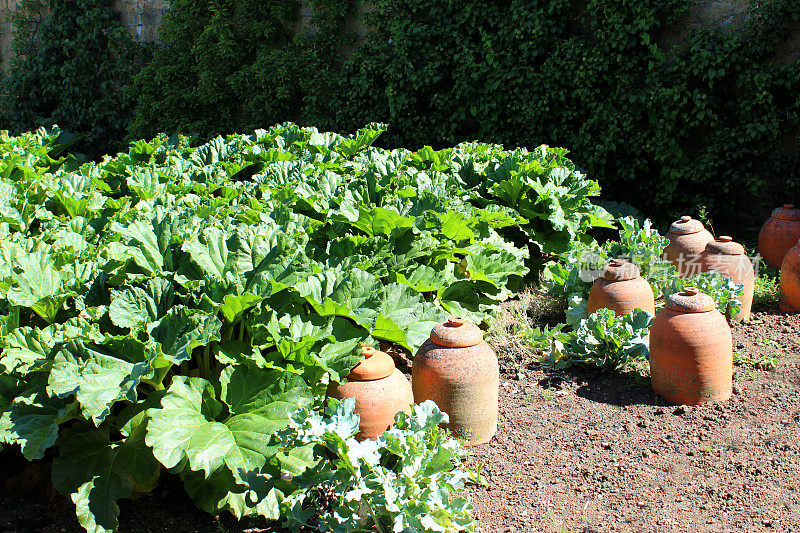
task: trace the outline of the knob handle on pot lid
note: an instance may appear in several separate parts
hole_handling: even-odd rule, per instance
[[[346,379],[352,381],[372,381],[390,376],[394,372],[395,368],[394,360],[387,353],[377,350],[373,347],[369,346],[363,346],[362,353],[364,359],[355,366]]]
[[[461,348],[475,346],[483,341],[483,336],[479,327],[464,318],[455,316],[449,318],[446,322],[440,323],[433,328],[430,335],[430,340],[434,343],[442,347]]]

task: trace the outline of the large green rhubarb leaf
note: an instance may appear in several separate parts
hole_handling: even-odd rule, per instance
[[[113,323],[118,326],[132,329],[143,323],[156,320],[172,307],[175,298],[173,286],[169,281],[163,278],[155,278],[148,280],[144,287],[130,287],[121,291],[112,291],[112,297],[108,313]]]
[[[392,210],[380,207],[375,207],[370,210],[359,210],[359,216],[357,220],[350,223],[355,227],[363,231],[370,236],[390,235],[403,232],[409,229],[413,226],[413,219],[409,217],[405,217]]]
[[[511,276],[521,281],[522,274],[527,271],[523,259],[517,257],[506,251],[497,251],[484,248],[478,249],[476,254],[467,256],[466,261],[466,274],[473,282],[485,282],[494,286],[500,297],[508,296],[511,291],[506,289]]]
[[[457,280],[455,273],[455,264],[451,262],[443,262],[442,268],[435,268],[425,265],[418,265],[406,272],[394,272],[390,273],[390,279],[397,282],[408,286],[417,292],[421,293],[430,292],[439,292],[446,288]]]
[[[53,341],[48,330],[40,330],[36,328],[24,327],[15,329],[2,339],[2,351],[0,355],[0,364],[4,367],[6,372],[13,372],[23,375],[46,366],[50,356],[50,352],[53,347]]]
[[[246,272],[246,290],[266,298],[283,290],[294,286],[304,280],[311,272],[308,266],[308,260],[302,252],[293,250],[290,246],[284,246],[286,239],[280,239],[279,244],[269,249],[265,254],[263,249],[248,257],[247,261],[252,260],[253,269]],[[239,264],[243,265],[241,259]]]
[[[313,307],[316,312],[323,316],[340,316],[350,318],[362,325],[370,325],[377,314],[375,310],[378,306],[382,285],[378,279],[371,274],[362,270],[345,270],[336,268],[327,270],[311,277],[297,288]]]
[[[212,342],[220,340],[220,332],[223,324],[217,317],[198,312],[193,312],[182,305],[169,310],[163,318],[151,325],[150,336],[158,343],[159,354],[169,361],[178,364],[190,359],[195,348],[207,346]]]
[[[126,241],[126,245],[125,251],[128,256],[132,257],[135,263],[148,275],[154,276],[163,271],[165,264],[165,255],[166,250],[163,246],[164,242],[159,242],[159,236],[155,233],[153,225],[149,221],[138,220],[126,227],[121,232]]]
[[[440,294],[440,303],[450,314],[464,317],[478,324],[482,322],[486,317],[487,312],[496,308],[498,304],[497,300],[486,295],[497,292],[495,286],[484,281],[474,282],[467,280],[462,280],[453,284]]]
[[[220,228],[212,226],[204,229],[200,235],[194,235],[182,244],[182,249],[188,253],[192,260],[200,269],[204,277],[219,283],[235,283],[236,256],[229,252],[228,237],[224,231]]]
[[[57,323],[42,329],[27,327],[16,328],[5,336],[0,344],[0,364],[6,371],[25,376],[30,373],[49,369],[55,348],[70,340],[82,340],[100,342],[103,338],[97,326],[80,317],[61,323]]]
[[[414,353],[428,337],[433,326],[447,318],[447,314],[436,305],[425,301],[404,284],[390,283],[382,291],[379,312],[375,320],[371,333],[373,337],[397,343]]]
[[[64,291],[64,281],[60,271],[56,266],[54,258],[45,252],[36,252],[25,255],[21,255],[16,258],[19,271],[13,274],[14,285],[8,289],[7,298],[14,305],[30,308],[37,314],[49,323],[52,323],[68,296]]]
[[[345,319],[338,317],[327,318],[316,315],[285,315],[270,325],[279,352],[285,360],[299,363],[307,370],[317,366],[321,374],[328,373],[334,381],[341,382],[344,378],[361,359],[361,356],[356,348],[369,341],[369,334],[367,330]],[[309,376],[315,383],[321,376]]]
[[[55,443],[58,437],[59,425],[75,417],[75,405],[56,398],[49,398],[42,387],[32,389],[17,396],[0,415],[0,442],[20,445],[24,456],[29,460],[39,459],[43,457],[46,450]]]
[[[117,501],[131,495],[137,485],[151,489],[161,467],[144,441],[147,418],[141,414],[123,432],[124,439],[111,441],[107,426],[98,429],[87,426],[78,426],[67,434],[61,447],[61,455],[53,461],[52,477],[55,488],[65,494],[71,494],[80,524],[90,533],[96,533],[116,531],[118,524],[119,509]]]
[[[62,398],[74,394],[81,407],[84,417],[99,426],[109,413],[113,404],[120,400],[137,401],[137,388],[142,379],[152,374],[152,360],[146,357],[142,348],[133,338],[121,345],[120,353],[106,353],[87,347],[81,342],[70,342],[55,356],[52,369],[48,380],[48,393]]]
[[[216,399],[214,388],[205,379],[176,376],[161,403],[161,409],[150,409],[146,441],[153,449],[154,455],[166,467],[173,468],[186,459],[192,471],[202,471],[207,479],[217,471],[226,470],[235,475],[262,467],[279,450],[270,437],[288,422],[289,414],[312,401],[309,388],[299,376],[279,370],[230,365],[224,369],[220,377],[222,402]]]

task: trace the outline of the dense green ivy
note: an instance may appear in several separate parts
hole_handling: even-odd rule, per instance
[[[162,131],[192,133],[207,137],[222,133],[255,129],[271,123],[298,119],[304,115],[307,105],[315,106],[337,69],[338,48],[353,40],[353,35],[344,29],[353,9],[352,3],[345,0],[319,0],[312,3],[311,21],[302,29],[295,31],[300,22],[299,3],[295,0],[173,0],[160,29],[160,36],[164,44],[154,55],[154,60],[137,76],[138,104],[136,114],[130,129],[132,139],[152,136]]]
[[[487,1],[483,0],[375,0],[367,37],[314,120],[324,126],[348,129],[372,119],[390,123],[390,145],[448,144],[474,138],[516,146],[534,146],[543,142],[568,147],[592,177],[599,179],[606,196],[641,206],[652,217],[665,219],[705,204],[716,222],[759,222],[774,202],[790,198],[798,191],[797,168],[800,163],[800,62],[772,60],[781,43],[789,34],[788,25],[800,18],[800,3],[787,0],[755,1],[741,26],[691,30],[684,40],[665,37],[685,25],[690,1],[641,2],[610,0]]]
[[[146,48],[135,43],[120,22],[112,0],[24,0],[11,18],[15,28],[13,47],[16,56],[0,86],[0,129],[22,132],[57,123],[76,133],[85,134],[85,138],[76,146],[79,151],[95,156],[118,148],[128,126],[135,102],[130,93],[131,78],[147,55]]]
[[[557,145],[569,147],[575,159],[603,185],[606,196],[638,205],[652,218],[660,221],[703,206],[718,225],[759,223],[774,204],[795,199],[800,187],[796,177],[800,161],[800,60],[778,53],[800,19],[800,4],[793,0],[753,1],[745,18],[721,27],[685,29],[691,0],[644,2],[608,0],[460,0],[374,0],[366,17],[367,39],[356,47],[352,23],[358,10],[350,0],[310,0],[311,20],[301,24],[298,0],[173,0],[161,28],[162,43],[151,62],[139,72],[133,90],[127,90],[131,63],[122,30],[105,2],[46,0],[51,7],[50,23],[40,28],[40,51],[15,64],[6,84],[9,101],[0,125],[16,130],[58,120],[68,130],[88,131],[104,151],[107,139],[117,140],[126,127],[130,139],[149,137],[160,131],[195,133],[206,139],[218,133],[248,130],[287,120],[338,130],[353,130],[375,120],[391,124],[384,145],[418,148],[426,144],[438,147],[475,139],[515,146]],[[127,126],[132,93],[137,98],[135,116]],[[26,25],[22,42],[31,41]]]

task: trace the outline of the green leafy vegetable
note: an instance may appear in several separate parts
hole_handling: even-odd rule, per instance
[[[426,339],[433,325],[458,312],[480,323],[504,300],[515,295],[528,271],[529,243],[509,239],[522,226],[537,240],[549,238],[552,225],[542,217],[531,227],[516,207],[495,205],[495,196],[476,197],[477,183],[498,183],[498,195],[513,169],[526,172],[525,210],[554,219],[560,238],[579,238],[578,230],[595,222],[561,220],[566,210],[592,211],[588,199],[598,188],[574,171],[558,150],[473,150],[468,144],[452,150],[388,151],[370,146],[386,127],[373,124],[348,137],[285,124],[248,134],[219,137],[196,147],[184,135],[133,142],[125,153],[82,164],[71,158],[55,158],[61,132],[44,130],[15,137],[0,132],[0,442],[20,446],[27,459],[40,459],[50,447],[60,446],[53,470],[57,488],[72,498],[81,524],[90,532],[116,529],[119,499],[153,488],[163,467],[180,474],[189,496],[205,511],[278,518],[284,497],[294,489],[281,478],[281,470],[297,474],[318,461],[309,448],[282,449],[276,436],[297,408],[320,409],[328,380],[343,381],[360,359],[360,345],[382,342],[413,354]],[[253,473],[272,479],[272,489],[255,505],[246,498]],[[468,184],[463,164],[473,167]],[[454,508],[461,521],[467,511]]]
[[[602,308],[580,321],[575,329],[565,341],[562,337],[554,342],[554,346],[547,363],[559,368],[563,368],[578,364],[595,366],[610,369],[620,369],[631,363],[647,358],[649,354],[647,338],[653,317],[649,312],[639,309],[619,317],[615,316],[614,311]]]
[[[288,427],[279,433],[281,442],[287,449],[312,447],[316,456],[326,458],[312,468],[303,470],[291,478],[295,489],[281,504],[286,526],[295,531],[312,525],[319,530],[352,533],[363,531],[417,531],[421,533],[448,531],[474,531],[475,524],[470,515],[471,505],[468,499],[452,494],[462,489],[468,476],[459,468],[465,453],[460,445],[438,426],[448,419],[430,400],[414,407],[411,416],[401,412],[396,415],[394,426],[374,441],[358,441],[353,437],[358,431],[359,417],[353,413],[355,403],[352,398],[339,403],[332,399],[323,416],[310,410],[301,410],[294,414]],[[270,498],[275,489],[272,478],[254,474],[250,478],[253,500],[260,502]]]

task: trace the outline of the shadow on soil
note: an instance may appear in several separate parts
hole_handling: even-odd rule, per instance
[[[575,395],[593,401],[618,406],[642,405],[663,406],[667,404],[652,391],[649,379],[634,371],[602,374],[584,382],[577,388]]]
[[[540,386],[547,389],[560,390],[566,382],[571,382],[577,385],[576,396],[592,401],[617,406],[644,405],[661,406],[668,405],[652,391],[649,378],[634,370],[622,371],[599,372],[579,369],[545,371],[548,377],[538,381]]]
[[[15,444],[0,451],[0,533],[81,533],[85,531],[76,520],[75,507],[69,497],[56,492],[51,481],[51,463],[55,450],[47,454],[46,458],[30,462],[25,459]],[[152,493],[136,495],[132,498],[118,501],[121,509],[119,531],[130,533],[289,533],[260,518],[244,518],[239,522],[228,512],[215,517],[197,508],[191,500],[178,476],[163,472],[159,484]]]

